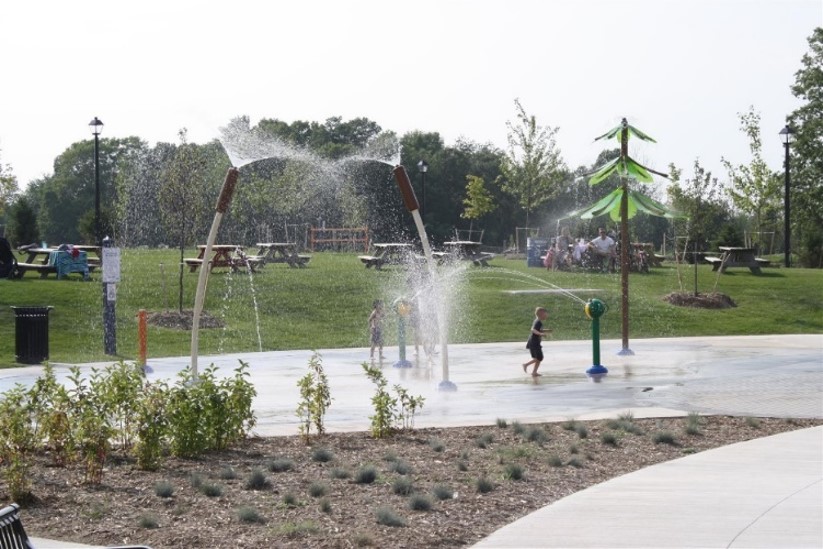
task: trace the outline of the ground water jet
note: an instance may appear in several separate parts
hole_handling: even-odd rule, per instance
[[[399,187],[406,208],[412,215],[420,237],[434,293],[439,294],[439,286],[436,281],[436,267],[428,237],[419,212],[419,204],[407,172],[402,165],[397,165],[393,170],[394,177]],[[455,391],[457,388],[455,384],[449,380],[448,360],[447,327],[438,307],[438,324],[440,332],[442,379],[437,388],[444,391]],[[435,296],[436,301],[440,302],[439,296]]]
[[[592,321],[592,346],[593,364],[590,368],[586,370],[586,374],[595,382],[599,382],[608,373],[608,369],[600,364],[600,350],[599,319],[608,309],[607,305],[602,301],[596,298],[587,301],[584,308],[585,315]]]

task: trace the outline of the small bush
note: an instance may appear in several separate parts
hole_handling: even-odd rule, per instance
[[[428,443],[432,450],[439,453],[444,451],[445,450],[445,446],[443,442],[438,439],[429,439]]]
[[[332,461],[334,459],[334,455],[332,451],[326,448],[316,448],[312,453],[312,457],[313,461],[324,463]]]
[[[411,473],[412,469],[411,465],[406,462],[402,460],[399,460],[392,463],[390,470],[396,473],[401,475],[405,475]]]
[[[494,485],[491,481],[484,477],[476,479],[475,485],[477,492],[483,494],[490,492],[494,489]]]
[[[160,481],[155,484],[155,495],[162,498],[171,498],[174,493],[174,488],[172,484],[167,481]]]
[[[251,507],[245,506],[241,507],[237,510],[238,519],[242,522],[247,523],[260,523],[265,522],[263,518],[256,509]]]
[[[512,424],[512,430],[515,434],[520,435],[524,433],[526,428],[525,427],[525,426],[518,421],[514,421]]]
[[[449,486],[442,484],[436,484],[433,488],[433,493],[435,497],[439,500],[446,500],[454,498],[454,491]]]
[[[330,514],[332,509],[330,501],[325,498],[320,500],[320,506],[319,504],[320,511],[326,514]]]
[[[198,489],[203,485],[204,479],[203,475],[199,473],[194,472],[189,474],[189,479],[190,483],[193,488]]]
[[[405,496],[410,495],[413,491],[413,484],[410,478],[404,477],[399,477],[394,480],[392,484],[392,489],[395,494]]]
[[[460,454],[459,458],[463,460],[468,460],[470,457],[470,452],[467,448],[460,453]]]
[[[694,412],[690,412],[686,419],[686,424],[684,430],[687,434],[692,435],[701,435],[701,420],[699,414]]]
[[[576,443],[569,446],[569,453],[573,455],[578,454],[579,454],[580,450]]]
[[[588,430],[586,426],[582,424],[577,424],[574,429],[580,439],[586,439],[588,436]]]
[[[503,476],[506,480],[521,480],[523,477],[524,471],[522,466],[518,464],[507,464],[504,469]]]
[[[570,466],[577,468],[581,468],[584,466],[583,461],[576,457],[571,457],[567,464]]]
[[[262,490],[271,486],[270,481],[266,478],[265,474],[262,470],[258,469],[254,469],[250,474],[245,484],[245,488],[249,490]]]
[[[343,468],[333,468],[330,472],[330,476],[335,479],[349,479],[350,475],[349,471]]]
[[[269,471],[274,472],[286,472],[294,469],[294,463],[291,459],[285,458],[278,458],[271,460],[267,463],[267,467]]]
[[[468,471],[468,465],[465,461],[461,460],[457,462],[457,466],[458,470],[463,472]]]
[[[655,444],[662,444],[677,445],[675,437],[673,433],[669,431],[660,431],[653,435],[652,439]]]
[[[236,479],[238,475],[232,467],[228,466],[221,469],[218,475],[220,479],[225,480],[231,480]]]
[[[751,417],[746,417],[745,421],[746,425],[750,427],[755,429],[759,429],[761,426],[761,422],[758,418],[749,416]]]
[[[370,484],[374,482],[377,478],[377,471],[372,465],[368,465],[359,469],[356,474],[354,479],[357,484]]]
[[[548,464],[553,467],[562,467],[564,464],[562,460],[559,456],[553,454],[549,456],[548,460]]]
[[[574,419],[569,419],[564,422],[561,425],[564,430],[571,431],[575,431],[577,430],[578,422]]]
[[[274,529],[275,533],[279,534],[291,539],[297,538],[303,536],[315,534],[319,532],[320,530],[316,523],[310,520],[298,522],[287,522],[280,525]]]
[[[284,506],[290,508],[299,506],[299,502],[297,496],[291,493],[287,493],[283,495],[282,502]]]
[[[154,529],[159,527],[159,523],[158,519],[154,516],[149,514],[140,515],[138,523],[140,527],[148,529]]]
[[[309,487],[308,493],[312,497],[321,497],[326,495],[328,491],[328,487],[326,484],[319,482],[313,482]]]
[[[384,455],[383,460],[387,462],[393,462],[397,460],[397,456],[393,451],[389,451]]]
[[[484,449],[491,445],[494,439],[493,435],[490,433],[485,433],[475,438],[475,446],[479,448]]]
[[[369,547],[374,546],[374,540],[367,534],[357,534],[353,540],[355,547]]]
[[[223,489],[220,485],[207,483],[201,485],[199,489],[201,493],[208,497],[221,497],[223,494]]]
[[[499,428],[504,429],[508,427],[508,424],[506,420],[501,418],[496,419],[496,424]]]
[[[430,511],[433,505],[432,500],[428,496],[420,494],[414,494],[409,500],[409,509],[416,511]]]
[[[377,520],[378,524],[393,527],[405,527],[407,522],[392,509],[388,507],[379,507],[376,512]]]
[[[532,427],[526,431],[525,436],[526,441],[537,443],[535,444],[541,445],[549,439],[546,433],[542,428],[538,427]]]
[[[603,432],[600,437],[601,442],[608,445],[617,447],[618,443],[618,436],[611,432]]]

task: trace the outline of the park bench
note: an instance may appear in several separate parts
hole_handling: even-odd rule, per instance
[[[707,257],[702,258],[705,262],[712,265],[712,270],[715,271],[719,270],[723,260],[719,257]]]
[[[19,505],[15,503],[11,504],[0,510],[0,546],[3,549],[37,549],[33,544],[31,540],[26,533],[19,515],[20,510]],[[125,546],[110,547],[106,549],[152,549],[144,545],[127,545]]]
[[[27,271],[35,271],[39,273],[41,278],[46,278],[49,273],[57,273],[57,269],[56,266],[52,265],[37,263],[27,263],[17,262],[17,278],[22,278]]]

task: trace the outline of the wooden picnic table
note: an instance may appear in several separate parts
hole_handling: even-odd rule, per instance
[[[725,273],[726,269],[730,267],[748,267],[753,274],[761,274],[761,266],[766,266],[769,264],[768,260],[757,258],[753,248],[719,246],[721,253],[720,257],[707,257],[703,260],[713,265],[711,270]]]
[[[258,258],[246,256],[243,252],[244,247],[240,245],[216,244],[212,246],[212,258],[208,261],[211,271],[219,267],[228,267],[234,272],[241,268],[248,268],[251,272],[255,272],[255,268],[260,262]],[[185,258],[184,262],[190,268],[190,272],[195,272],[203,263],[207,245],[198,245],[198,254],[197,258]]]
[[[372,255],[362,255],[358,257],[367,269],[373,266],[378,270],[384,265],[389,264],[398,264],[407,263],[416,259],[413,244],[405,243],[372,243],[376,253]]]
[[[305,267],[311,257],[310,255],[302,255],[298,253],[296,244],[288,242],[274,242],[272,243],[257,243],[258,251],[256,256],[248,256],[259,259],[261,267],[267,263],[286,263],[291,267],[296,267],[300,268]]]
[[[449,241],[443,243],[449,250],[449,254],[460,259],[472,261],[474,265],[488,267],[488,260],[493,259],[494,255],[489,253],[481,252],[480,248],[483,243],[471,241]]]

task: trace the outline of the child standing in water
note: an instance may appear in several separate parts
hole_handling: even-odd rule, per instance
[[[542,307],[537,307],[535,311],[535,317],[526,346],[529,350],[532,358],[527,362],[522,364],[523,371],[527,372],[528,366],[533,364],[532,376],[541,376],[537,371],[544,357],[542,350],[542,337],[552,331],[543,327],[543,322],[548,318],[548,313],[546,309]]]
[[[383,314],[383,305],[381,300],[375,300],[373,303],[373,309],[369,317],[368,321],[370,333],[370,344],[371,342],[370,358],[374,359],[374,352],[376,347],[379,349],[379,359],[384,359],[383,352],[382,324]]]

